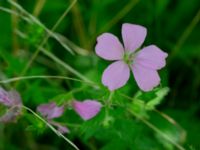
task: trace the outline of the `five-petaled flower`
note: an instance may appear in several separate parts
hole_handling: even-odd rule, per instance
[[[76,100],[72,102],[72,106],[76,112],[80,115],[83,120],[88,120],[92,118],[98,114],[102,106],[100,102],[93,100],[89,100],[81,101],[83,102],[77,101]]]
[[[130,74],[130,70],[132,70],[135,79],[137,84],[141,90],[146,91],[150,91],[160,83],[160,79],[159,75],[157,71],[164,67],[166,64],[165,60],[168,54],[159,49],[157,46],[153,45],[148,46],[143,48],[139,51],[138,51],[145,39],[147,32],[146,28],[142,26],[126,23],[122,25],[122,35],[124,46],[124,48],[116,36],[109,33],[105,33],[101,35],[97,38],[97,44],[95,48],[96,54],[104,59],[114,61],[113,63],[106,68],[102,76],[102,83],[109,88],[110,92],[125,85],[129,78]]]
[[[0,103],[7,107],[8,109],[4,115],[0,117],[0,122],[5,122],[3,123],[11,122],[15,122],[17,118],[21,113],[22,109],[22,103],[21,98],[18,92],[14,90],[8,91],[9,92],[5,91],[1,86],[0,88]]]
[[[57,122],[53,121],[54,118],[57,118],[61,116],[64,112],[64,106],[59,107],[53,102],[49,102],[51,103],[43,104],[42,104],[37,107],[37,111],[45,118],[46,118],[49,123],[57,127],[59,132],[64,133],[69,133],[69,129],[66,127]]]

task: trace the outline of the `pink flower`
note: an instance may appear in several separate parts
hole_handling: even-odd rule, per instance
[[[82,102],[77,101],[73,101],[72,105],[75,111],[80,115],[83,120],[88,120],[92,118],[98,114],[102,106],[101,103],[97,102],[99,101],[90,100],[86,100]]]
[[[67,127],[62,125],[59,123],[52,121],[50,121],[50,125],[51,124],[57,127],[58,131],[63,134],[66,133],[70,133],[70,131]]]
[[[146,28],[142,26],[138,25],[130,24],[126,23],[122,25],[122,36],[124,44],[124,48],[116,36],[109,33],[105,33],[101,35],[97,38],[97,44],[95,48],[96,54],[104,59],[114,61],[113,63],[106,68],[103,74],[102,79],[102,83],[109,88],[110,92],[125,85],[128,80],[130,76],[130,70],[132,71],[137,84],[141,90],[145,91],[149,91],[160,84],[160,79],[159,75],[157,71],[164,67],[166,64],[165,60],[168,54],[159,49],[156,45],[152,45],[142,48],[139,52],[138,50],[144,42],[147,32]]]
[[[37,111],[41,113],[42,116],[48,119],[51,119],[59,117],[63,114],[64,110],[64,108],[62,105],[61,107],[55,106],[57,105],[53,102],[51,102],[47,104],[42,104],[37,107]]]
[[[21,98],[18,92],[14,90],[8,91],[8,92],[4,90],[4,89],[0,87],[0,103],[1,103],[6,106],[9,107],[15,106],[16,105],[20,105],[22,104],[21,99]]]
[[[4,115],[0,117],[0,122],[8,123],[9,122],[16,122],[17,117],[20,116],[22,108],[21,109],[22,103],[21,98],[18,92],[14,90],[8,91],[8,92],[4,90],[4,89],[0,87],[0,103],[7,107],[8,109]]]
[[[58,132],[59,131],[62,133],[69,133],[69,129],[67,127],[63,126],[59,123],[53,121],[52,119],[60,117],[64,112],[64,108],[63,106],[59,107],[53,102],[51,102],[47,104],[42,104],[37,107],[37,111],[45,118],[46,118],[49,123],[57,127],[58,128]]]

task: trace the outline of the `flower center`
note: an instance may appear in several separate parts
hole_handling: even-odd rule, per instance
[[[125,51],[123,58],[123,60],[126,64],[131,65],[133,63],[134,57],[134,53],[126,52]]]

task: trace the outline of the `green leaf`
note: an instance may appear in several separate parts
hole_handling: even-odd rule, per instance
[[[169,88],[167,87],[159,89],[157,92],[155,92],[156,97],[148,102],[146,104],[146,109],[148,110],[152,110],[159,104],[160,104],[164,97],[168,94],[169,90]]]
[[[145,105],[144,101],[136,99],[134,99],[134,100],[130,106],[129,107],[132,113],[136,114],[138,117],[143,117],[141,118],[145,117],[148,117],[145,107]]]

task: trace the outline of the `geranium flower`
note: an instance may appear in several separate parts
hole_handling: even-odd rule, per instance
[[[105,33],[101,35],[97,38],[97,44],[95,48],[96,54],[100,57],[104,59],[114,61],[112,64],[107,67],[103,73],[102,78],[102,83],[109,88],[110,91],[120,88],[126,84],[130,76],[130,70],[132,71],[137,84],[141,90],[146,91],[150,91],[155,87],[159,85],[160,81],[159,75],[157,71],[164,67],[166,64],[165,60],[168,54],[159,49],[157,46],[153,45],[148,46],[143,48],[139,50],[145,39],[147,32],[146,28],[142,26],[126,23],[122,25],[122,35],[124,46],[124,48],[116,36],[109,33]]]
[[[92,100],[88,100],[82,101],[83,102],[77,101],[76,100],[72,102],[72,105],[75,111],[80,115],[82,119],[86,121],[87,120],[91,119],[92,118],[98,114],[102,106],[101,103],[100,103],[97,101]]]
[[[1,86],[0,89],[0,103],[8,108],[8,109],[4,115],[0,117],[0,122],[8,123],[9,122],[16,122],[17,117],[21,114],[22,108],[22,103],[21,98],[18,92],[14,90],[8,91],[9,92],[5,91]]]
[[[66,127],[61,125],[61,124],[52,120],[55,118],[57,118],[61,116],[64,112],[64,108],[63,106],[59,107],[53,102],[49,102],[51,103],[43,104],[42,104],[37,107],[37,111],[45,118],[47,119],[48,123],[50,123],[52,125],[57,127],[59,132],[64,133],[69,133],[69,129]]]

